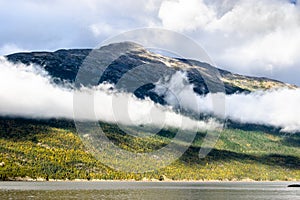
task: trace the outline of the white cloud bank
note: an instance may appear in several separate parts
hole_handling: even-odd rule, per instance
[[[281,131],[286,132],[300,132],[300,89],[282,89],[278,90],[265,92],[260,91],[249,94],[240,94],[226,95],[225,100],[225,104],[226,110],[225,114],[227,118],[243,123],[252,123],[256,124],[273,126],[281,128]],[[206,98],[212,98],[210,94],[208,97],[200,99],[203,105],[209,105],[204,109],[210,112],[214,112]]]
[[[289,132],[293,132],[300,131],[300,89],[292,90],[286,89],[282,89],[282,90],[266,92],[256,92],[252,94],[247,95],[243,94],[237,94],[226,96],[226,116],[232,119],[242,122],[270,125],[280,127],[282,128],[282,131]]]
[[[70,89],[66,89],[51,83],[51,79],[46,72],[38,67],[30,66],[26,66],[22,64],[13,64],[0,57],[0,116],[16,116],[36,118],[66,118],[73,119],[73,91]],[[172,127],[190,130],[200,129],[201,130],[210,130],[222,126],[213,120],[203,121],[197,121],[176,113],[169,108],[153,103],[150,99],[142,100],[138,99],[131,94],[125,93],[120,93],[110,90],[111,85],[104,84],[96,88],[90,89],[84,88],[76,92],[82,95],[94,98],[95,104],[95,116],[85,112],[84,106],[80,111],[81,115],[75,115],[78,120],[93,120],[95,119],[107,122],[119,123],[127,125],[153,125],[157,127]],[[123,105],[128,103],[128,116],[116,111],[120,105]]]
[[[20,64],[13,64],[1,57],[0,62],[0,116],[18,116],[40,118],[49,118],[54,117],[73,118],[73,91],[52,84],[51,79],[46,72],[37,67]],[[158,127],[166,126],[175,127],[180,127],[184,129],[209,129],[221,126],[212,120],[207,122],[193,120],[181,115],[175,113],[168,107],[164,107],[154,103],[150,99],[142,100],[138,99],[131,94],[117,92],[109,89],[112,85],[105,85],[105,84],[93,89],[83,89],[78,92],[84,95],[90,95],[94,93],[96,119],[108,122],[116,122],[128,125],[154,125]],[[265,92],[260,91],[249,94],[234,94],[225,96],[225,117],[244,123],[254,123],[281,127],[282,131],[291,132],[300,131],[300,89],[291,90],[285,89]],[[212,104],[212,100],[217,94],[209,94],[205,97],[201,97],[194,93],[193,88],[187,81],[186,74],[177,72],[167,83],[159,83],[156,89],[161,94],[165,93],[165,100],[173,106],[180,102],[182,107],[198,112],[195,106],[200,105],[200,112],[215,113]],[[122,108],[124,104],[128,104],[129,111],[128,116],[114,111]],[[88,115],[82,110],[82,119],[94,119],[92,115]],[[162,88],[169,88],[173,93],[168,93]]]
[[[265,91],[259,91],[248,94],[235,94],[231,95],[213,94],[209,93],[207,96],[198,96],[193,90],[193,86],[187,83],[187,78],[185,73],[178,72],[164,83],[160,82],[156,84],[156,92],[165,96],[165,99],[170,105],[177,106],[179,101],[182,107],[194,112],[200,112],[212,114],[219,116],[224,116],[235,121],[243,123],[250,123],[273,126],[280,128],[284,132],[295,132],[300,131],[300,89],[285,89]],[[212,102],[213,99],[220,99],[225,109],[224,113],[222,113],[222,104],[218,109]],[[164,89],[165,88],[169,88],[172,92]],[[196,105],[199,105],[199,109],[197,109]]]

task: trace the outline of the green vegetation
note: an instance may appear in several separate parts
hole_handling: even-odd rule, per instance
[[[250,91],[262,90],[277,89],[284,88],[295,89],[298,88],[294,85],[292,85],[268,79],[258,79],[260,78],[255,79],[255,78],[238,75],[233,75],[234,78],[222,78],[222,81],[227,84],[240,88]]]
[[[11,180],[17,177],[25,177],[49,179],[66,179],[70,180],[79,179],[131,179],[140,180],[144,178],[151,179],[161,179],[165,177],[175,180],[241,180],[245,179],[262,180],[300,180],[300,134],[288,135],[274,132],[258,131],[246,131],[231,128],[223,131],[217,144],[207,157],[200,159],[198,153],[205,133],[198,133],[191,147],[185,152],[183,156],[172,164],[160,170],[141,174],[119,172],[103,165],[100,161],[96,160],[83,144],[72,123],[67,121],[46,121],[15,119],[0,119],[0,180]],[[148,152],[160,148],[168,143],[174,135],[175,130],[164,130],[155,136],[139,138],[125,134],[115,125],[100,123],[108,138],[124,149],[135,152]]]

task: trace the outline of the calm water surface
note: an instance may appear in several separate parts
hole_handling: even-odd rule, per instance
[[[221,199],[240,200],[283,200],[287,199],[291,200],[300,199],[300,188],[287,188],[287,185],[291,182],[200,182],[145,182],[0,182],[0,199],[74,199],[152,199],[190,199],[217,200]]]

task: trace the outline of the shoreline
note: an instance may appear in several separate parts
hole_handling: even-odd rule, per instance
[[[197,183],[197,182],[201,183],[210,182],[214,183],[221,182],[249,182],[300,182],[300,180],[293,179],[287,180],[255,180],[247,178],[239,180],[225,180],[227,179],[221,180],[184,180],[186,179],[180,180],[174,180],[165,178],[165,180],[143,178],[142,180],[126,179],[123,180],[119,179],[114,180],[114,179],[110,180],[106,179],[90,179],[92,180],[84,179],[76,179],[72,180],[66,179],[51,179],[47,180],[44,178],[38,178],[34,179],[30,177],[16,177],[12,178],[8,178],[8,180],[0,180],[0,182],[139,182],[143,183],[152,182],[156,182],[165,183],[172,182],[177,183],[175,182],[189,183],[189,182],[193,183]]]

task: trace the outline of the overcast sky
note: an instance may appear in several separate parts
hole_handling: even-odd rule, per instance
[[[202,45],[215,63],[220,67],[234,72],[251,75],[271,77],[287,82],[300,85],[300,7],[295,0],[176,0],[117,0],[113,1],[107,0],[25,0],[0,0],[0,55],[21,51],[44,50],[54,50],[64,48],[93,48],[107,38],[132,29],[144,27],[161,27],[180,32],[190,37]]]

